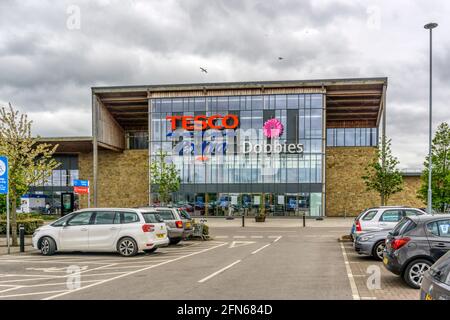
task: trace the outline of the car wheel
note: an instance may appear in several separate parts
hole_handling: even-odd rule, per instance
[[[156,246],[155,248],[142,250],[146,253],[151,253],[155,252],[158,248]]]
[[[44,237],[41,241],[40,246],[40,250],[42,255],[48,256],[53,255],[56,251],[56,244],[54,240],[52,238],[48,237]]]
[[[180,238],[170,238],[169,240],[171,245],[172,244],[174,245],[179,243],[182,239]]]
[[[377,259],[379,260],[383,260],[383,252],[385,248],[385,241],[383,240],[384,241],[380,241],[375,244],[372,251],[372,256]]]
[[[129,237],[125,237],[120,240],[117,246],[118,250],[119,253],[123,256],[129,257],[132,256],[136,255],[138,251],[138,247],[137,244],[134,239],[133,239]]]
[[[423,278],[424,273],[428,270],[432,264],[430,261],[423,259],[419,259],[413,261],[409,264],[405,270],[403,277],[406,283],[411,287],[417,289],[419,289],[421,285]]]

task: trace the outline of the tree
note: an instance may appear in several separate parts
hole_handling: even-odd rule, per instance
[[[402,190],[403,181],[401,173],[397,168],[399,162],[397,158],[392,155],[391,148],[391,140],[384,137],[378,146],[377,151],[373,160],[365,169],[365,173],[362,177],[366,185],[367,191],[375,191],[380,195],[381,205],[386,205],[390,196]]]
[[[47,180],[50,176],[52,171],[60,165],[52,156],[59,145],[52,146],[44,143],[38,143],[39,137],[32,137],[31,132],[32,121],[29,121],[26,114],[19,114],[9,103],[9,108],[2,107],[0,110],[0,155],[4,155],[8,157],[9,167],[9,188],[11,215],[12,245],[17,245],[17,214],[16,210],[17,206],[17,200],[28,191],[30,185]]]
[[[180,179],[178,171],[176,168],[175,164],[171,163],[167,158],[168,154],[160,149],[156,156],[156,160],[150,164],[150,169],[151,185],[157,185],[161,203],[165,204],[170,201],[171,193],[178,191],[180,187]]]
[[[450,127],[446,122],[440,124],[432,141],[432,181],[431,185],[432,193],[432,207],[436,210],[444,212],[447,208],[450,201]],[[427,156],[424,162],[424,169],[422,173],[421,180],[422,182],[421,187],[418,191],[418,197],[426,203],[428,202],[428,178],[429,172],[428,168],[429,162],[429,156]]]

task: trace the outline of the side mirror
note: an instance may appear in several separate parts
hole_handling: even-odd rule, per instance
[[[66,227],[68,224],[66,220],[64,223],[63,221],[62,227]]]

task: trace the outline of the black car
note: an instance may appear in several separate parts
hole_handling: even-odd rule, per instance
[[[407,284],[413,288],[420,288],[424,273],[442,256],[448,251],[450,251],[450,215],[423,215],[407,217],[400,221],[392,231],[388,235],[386,241],[386,245],[383,257],[383,262],[386,268],[395,274],[401,276]]]
[[[424,274],[424,275],[421,287],[420,296],[421,300],[450,300],[450,250],[445,255],[438,260],[435,264],[431,266],[430,270]]]

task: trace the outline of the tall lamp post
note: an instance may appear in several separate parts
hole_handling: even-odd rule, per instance
[[[429,169],[428,184],[427,207],[428,213],[432,213],[432,190],[431,186],[432,180],[432,29],[436,28],[439,25],[436,23],[429,23],[423,26],[430,31],[429,44],[430,51],[429,54]]]

